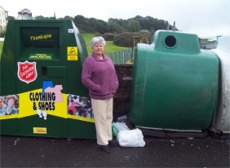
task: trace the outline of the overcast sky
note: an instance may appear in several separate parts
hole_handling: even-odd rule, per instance
[[[62,1],[56,0],[18,0],[20,1],[12,0],[0,0],[0,5],[7,11],[9,16],[17,17],[19,11],[25,8],[29,9],[32,12],[33,16],[37,16],[41,15],[45,17],[53,17],[55,12],[57,18],[68,16],[73,17],[77,15],[82,15],[87,18],[91,18],[92,17],[106,21],[110,18],[125,19],[133,18],[138,15],[143,17],[150,16],[154,18],[165,20],[169,22],[172,26],[174,21],[176,22],[176,27],[183,32],[196,34],[200,37],[222,35],[230,34],[230,0],[66,0]]]

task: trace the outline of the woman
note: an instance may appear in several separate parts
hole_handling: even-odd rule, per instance
[[[96,36],[91,41],[92,52],[91,56],[87,57],[83,65],[82,74],[82,81],[83,85],[89,89],[89,95],[91,99],[92,106],[94,117],[96,130],[97,144],[100,145],[100,149],[105,152],[110,152],[109,146],[118,146],[118,143],[116,141],[112,141],[112,132],[113,110],[113,97],[117,90],[119,84],[118,83],[117,75],[113,64],[110,58],[103,54],[106,42],[102,36]]]

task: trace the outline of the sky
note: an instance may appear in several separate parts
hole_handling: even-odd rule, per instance
[[[94,18],[106,21],[110,18],[123,19],[127,19],[132,18],[138,15],[144,17],[149,16],[167,21],[173,26],[174,20],[177,28],[182,32],[196,34],[200,37],[206,37],[222,35],[230,35],[230,0],[66,0],[62,1],[58,0],[22,0],[18,1],[12,0],[0,0],[0,5],[7,11],[9,16],[13,16],[17,19],[18,12],[26,8],[30,10],[35,18],[35,16],[53,17],[55,13],[57,19],[58,18],[69,16],[74,17],[78,15],[82,15],[86,18]]]

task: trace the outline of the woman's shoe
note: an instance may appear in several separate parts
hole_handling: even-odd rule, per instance
[[[108,145],[100,145],[100,148],[103,152],[110,153],[110,150]]]
[[[109,146],[114,147],[118,147],[119,145],[117,141],[113,139],[114,140],[110,140],[109,142]]]

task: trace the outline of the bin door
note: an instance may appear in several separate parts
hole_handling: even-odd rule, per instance
[[[38,24],[34,25],[26,22],[21,24],[21,22],[15,25],[16,39],[16,60],[17,72],[16,89],[20,96],[19,123],[19,135],[38,135],[52,137],[67,137],[67,110],[66,108],[67,104],[64,92],[67,88],[67,70],[66,49],[65,44],[67,40],[61,32],[63,32],[64,28],[63,24],[54,22],[44,22],[44,24]]]

